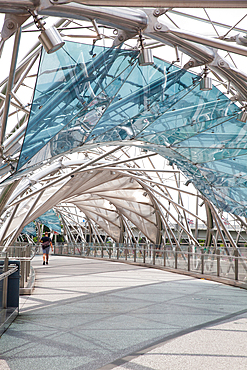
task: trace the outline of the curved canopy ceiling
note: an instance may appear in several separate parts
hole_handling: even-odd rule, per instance
[[[72,177],[66,178],[63,183],[49,188],[42,193],[25,222],[26,225],[34,219],[42,222],[42,215],[53,207],[60,204],[66,204],[67,207],[74,205],[90,219],[94,221],[97,225],[116,241],[120,241],[122,227],[121,223],[125,224],[124,229],[128,229],[128,222],[133,223],[147,238],[155,243],[159,230],[156,215],[156,207],[145,188],[129,174],[108,170],[92,170],[85,172],[76,174]],[[10,227],[6,236],[10,235],[21,223],[28,208],[35,198],[30,198],[21,203],[16,216]],[[59,207],[56,208],[59,214]]]

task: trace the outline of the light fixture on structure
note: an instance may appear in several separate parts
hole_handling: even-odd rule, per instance
[[[141,33],[140,33],[139,37],[140,53],[138,59],[139,66],[146,66],[154,64],[153,58],[152,51],[151,49],[144,48],[143,40],[144,42],[144,40]]]
[[[41,30],[40,36],[38,37],[41,43],[45,49],[48,54],[55,52],[62,47],[65,43],[61,38],[60,34],[54,26],[50,27],[52,28]]]
[[[38,38],[41,43],[48,54],[55,52],[59,49],[65,44],[56,28],[53,26],[47,29],[45,29],[44,24],[46,23],[41,20],[43,19],[38,16],[37,12],[29,12],[33,15],[34,21],[37,27],[41,32],[41,33]]]
[[[212,90],[212,80],[211,78],[207,76],[209,72],[209,71],[206,65],[203,72],[202,78],[200,82],[200,90],[203,91],[207,91]]]
[[[247,119],[247,107],[244,107],[241,111],[237,117],[237,120],[241,122],[246,123]]]

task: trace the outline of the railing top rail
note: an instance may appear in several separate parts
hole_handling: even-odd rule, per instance
[[[13,245],[8,247],[8,249],[11,248],[25,248],[29,246],[33,246],[33,244],[28,243],[24,245]],[[0,245],[0,252],[5,246]]]
[[[33,248],[31,250],[31,255],[29,256],[20,256],[12,255],[10,254],[14,251],[11,249],[9,249],[8,252],[3,252],[0,249],[0,258],[5,258],[6,254],[7,253],[10,260],[15,260],[26,261],[30,261],[34,258],[35,254],[36,256],[37,248],[34,249],[34,245]],[[15,251],[16,249],[19,250],[26,251],[26,247],[12,247]],[[30,244],[29,246],[31,246]]]
[[[9,270],[3,273],[1,273],[0,277],[0,281],[11,275],[18,270],[18,266],[14,266],[16,267],[10,267]]]
[[[55,245],[55,254],[68,255],[72,255],[84,257],[108,259],[115,261],[141,263],[148,266],[163,267],[174,272],[175,270],[195,276],[210,276],[210,279],[221,282],[236,286],[240,286],[247,289],[247,248],[244,247],[236,249],[231,247],[225,248],[220,246],[215,247],[195,246],[188,244],[184,247],[180,246],[149,243],[142,244],[134,243],[89,243],[84,242],[79,245],[71,244],[60,244]]]

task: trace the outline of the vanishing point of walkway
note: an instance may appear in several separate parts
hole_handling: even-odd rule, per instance
[[[113,369],[118,370],[128,369],[145,370],[195,370],[220,370],[247,370],[247,291],[212,282],[150,268],[99,260],[52,256],[48,266],[42,266],[42,256],[36,256],[33,263],[36,271],[36,288],[31,296],[22,296],[20,303],[20,315],[3,335],[0,341],[1,349],[0,370],[92,370],[96,369],[107,370]]]

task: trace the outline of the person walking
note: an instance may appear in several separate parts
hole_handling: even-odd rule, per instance
[[[51,246],[53,252],[53,247],[52,242],[49,236],[48,237],[48,232],[45,232],[45,236],[40,239],[41,244],[42,242],[43,254],[43,265],[47,264],[48,266],[49,252]]]

